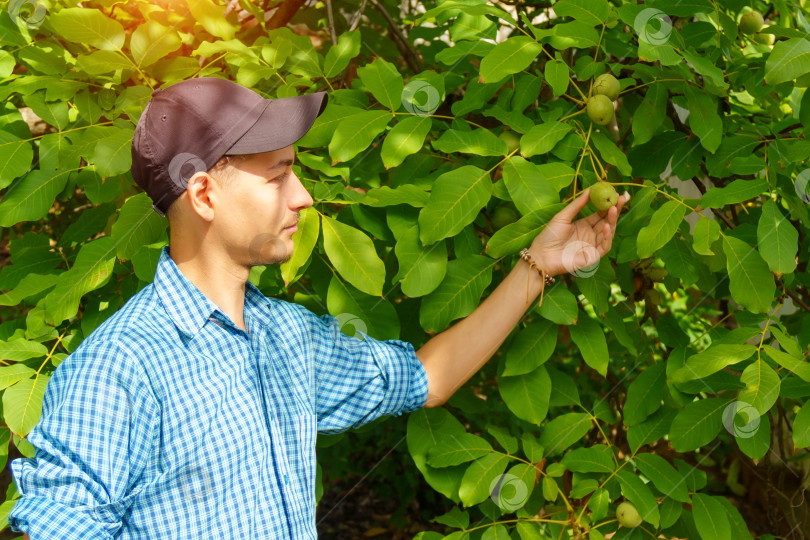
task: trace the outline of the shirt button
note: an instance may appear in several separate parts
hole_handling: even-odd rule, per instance
[[[288,475],[286,474],[284,474],[284,483],[287,484],[288,480]]]

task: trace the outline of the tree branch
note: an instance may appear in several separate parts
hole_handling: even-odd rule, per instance
[[[267,29],[271,29],[280,28],[286,26],[300,8],[307,0],[288,0],[279,6],[278,6],[266,25]]]

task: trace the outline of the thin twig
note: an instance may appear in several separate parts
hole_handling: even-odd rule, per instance
[[[363,0],[358,10],[355,14],[351,23],[348,30],[350,32],[356,29],[363,14],[367,1],[368,0]]]
[[[327,14],[331,40],[333,45],[337,45],[337,38],[335,28],[333,13],[332,4],[332,0],[326,0]]]

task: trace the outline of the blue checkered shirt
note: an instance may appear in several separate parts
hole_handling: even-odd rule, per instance
[[[8,519],[13,531],[29,533],[33,540],[110,539],[315,539],[316,433],[339,433],[385,415],[398,415],[421,408],[427,400],[427,375],[411,344],[400,340],[379,341],[363,334],[363,339],[342,334],[337,319],[329,314],[318,316],[299,305],[264,296],[251,282],[246,283],[244,317],[247,333],[241,329],[180,272],[164,246],[154,279],[92,333],[54,371],[46,389],[41,420],[26,438],[36,449],[35,458],[18,458],[10,465],[20,496]]]

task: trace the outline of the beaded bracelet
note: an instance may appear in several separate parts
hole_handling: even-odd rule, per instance
[[[520,257],[528,263],[530,267],[535,269],[540,273],[543,280],[541,285],[540,300],[538,307],[542,304],[545,286],[554,283],[555,281],[554,277],[548,274],[536,264],[530,254],[528,248],[527,248],[520,251]],[[529,287],[528,274],[527,277],[527,305],[529,302]]]

